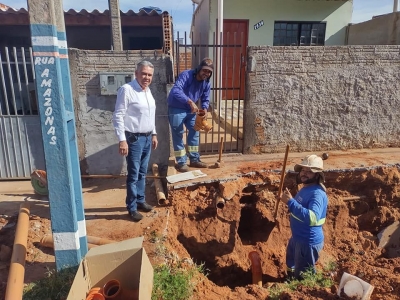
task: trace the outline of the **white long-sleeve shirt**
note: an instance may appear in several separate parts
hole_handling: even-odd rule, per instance
[[[140,86],[136,79],[120,87],[117,94],[117,98],[113,115],[113,125],[117,136],[120,142],[126,140],[125,131],[128,131],[134,133],[145,133],[152,132],[152,134],[156,134],[155,121],[155,114],[156,108],[155,101],[149,88],[147,87],[144,91]]]

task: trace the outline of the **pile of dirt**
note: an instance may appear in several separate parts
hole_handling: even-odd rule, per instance
[[[156,207],[154,212],[148,213],[141,223],[132,223],[123,208],[124,185],[120,182],[108,182],[106,196],[99,197],[101,184],[96,185],[96,193],[85,192],[85,207],[88,235],[99,236],[118,241],[141,235],[145,237],[144,246],[153,264],[160,264],[160,255],[152,237],[165,236],[164,243],[172,257],[179,259],[190,258],[205,265],[208,275],[202,278],[196,289],[196,299],[267,299],[269,295],[268,288],[285,280],[285,253],[287,241],[290,237],[289,215],[285,206],[280,204],[276,222],[273,217],[280,177],[280,173],[266,170],[256,171],[256,165],[246,164],[236,180],[221,182],[216,181],[205,184],[193,185],[170,192],[168,205]],[[336,292],[343,272],[355,275],[375,287],[371,299],[400,299],[400,252],[399,241],[389,241],[385,248],[380,248],[378,234],[386,227],[400,219],[400,175],[397,167],[378,167],[351,171],[341,170],[330,171],[325,174],[329,203],[327,220],[324,226],[325,246],[317,267],[321,269],[334,262],[338,265],[336,271],[330,274],[337,284],[329,289],[312,289],[302,288],[290,294],[283,294],[281,299],[338,299]],[[55,269],[53,250],[41,247],[38,243],[41,237],[51,232],[49,219],[44,214],[39,216],[31,215],[25,281],[29,283],[42,277],[48,268]],[[0,219],[1,244],[11,250],[15,233],[16,215],[2,215]],[[261,258],[263,288],[252,284],[251,263],[247,255],[252,251],[257,251]],[[0,260],[0,298],[3,299],[10,254]],[[294,195],[298,188],[294,173],[287,173],[284,184]],[[147,201],[154,205],[158,202],[150,181],[147,190]],[[121,198],[118,208],[108,206],[111,201],[109,196]],[[220,209],[216,205],[216,197],[222,197],[225,201]],[[279,168],[279,164],[274,164],[272,169]],[[92,201],[90,208],[86,207]]]

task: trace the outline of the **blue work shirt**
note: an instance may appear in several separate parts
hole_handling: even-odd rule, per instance
[[[319,244],[324,241],[322,226],[325,222],[327,211],[328,200],[325,190],[318,184],[304,187],[294,196],[296,197],[290,199],[287,204],[290,212],[290,225],[293,239],[298,242],[307,243],[311,245]]]
[[[195,102],[199,107],[198,100],[201,100],[201,109],[207,110],[209,106],[209,102],[211,86],[209,81],[197,81],[196,76],[195,70],[186,70],[181,73],[175,83],[169,94],[167,101],[168,101],[168,106],[183,109],[192,110],[187,102],[190,99]]]

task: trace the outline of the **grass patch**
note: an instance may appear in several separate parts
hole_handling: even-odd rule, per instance
[[[68,294],[76,273],[77,268],[76,267],[72,268],[67,268],[60,271],[52,270],[48,269],[45,277],[35,282],[29,284],[24,288],[23,295],[23,300],[62,300],[67,298]]]
[[[324,288],[331,287],[334,283],[330,275],[330,274],[336,267],[336,263],[333,262],[328,264],[327,268],[322,271],[318,271],[314,274],[312,268],[303,273],[302,274],[303,280],[298,280],[294,279],[290,281],[280,284],[275,285],[269,289],[269,299],[276,300],[280,299],[281,294],[285,292],[289,292],[297,290],[300,286],[313,289],[318,288]]]
[[[187,300],[193,295],[194,289],[200,278],[200,274],[205,272],[204,265],[197,265],[187,260],[181,260],[173,265],[169,264],[163,264],[154,268],[154,278],[152,300]]]
[[[155,244],[155,254],[157,258],[162,260],[162,263],[154,267],[154,271],[153,288],[151,300],[187,300],[192,297],[197,283],[203,278],[200,274],[205,274],[205,268],[203,264],[199,265],[195,264],[192,260],[187,258],[181,259],[179,257],[174,251],[168,251],[168,250],[165,244],[167,237],[155,231],[151,231],[149,237],[149,242]]]

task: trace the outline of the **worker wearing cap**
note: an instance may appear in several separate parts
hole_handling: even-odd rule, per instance
[[[319,257],[319,254],[323,247],[324,243],[324,236],[322,227],[325,222],[327,211],[328,200],[324,184],[323,165],[322,158],[316,155],[308,155],[300,164],[296,164],[294,169],[298,174],[297,180],[304,185],[294,198],[287,188],[282,194],[281,201],[287,204],[290,214],[290,224],[292,235],[287,245],[286,262],[288,269],[288,276],[301,279],[301,273],[310,269],[315,273],[315,265]]]
[[[200,106],[202,110],[208,111],[211,86],[209,81],[213,71],[213,61],[208,58],[204,58],[196,69],[183,71],[179,76],[169,94],[167,101],[168,101],[169,121],[171,129],[174,152],[177,164],[176,169],[181,172],[186,172],[190,170],[187,164],[187,156],[189,157],[190,163],[190,167],[199,168],[206,168],[209,166],[200,160],[199,147],[199,132],[194,129],[196,114]],[[186,152],[183,140],[184,128],[184,124],[188,132],[187,141],[188,155]]]

